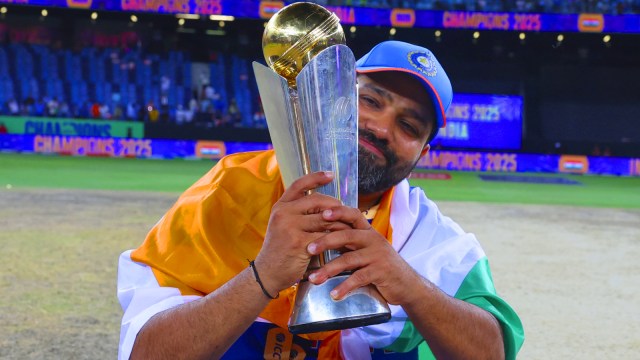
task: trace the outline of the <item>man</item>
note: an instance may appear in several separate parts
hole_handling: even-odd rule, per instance
[[[316,193],[305,197],[306,191],[330,182],[334,174],[318,172],[302,177],[284,191],[273,151],[228,155],[181,196],[169,212],[154,227],[141,247],[121,255],[117,293],[124,310],[120,344],[120,358],[291,358],[352,359],[383,358],[417,359],[418,345],[426,341],[426,355],[444,359],[514,359],[523,341],[522,325],[514,311],[495,294],[486,258],[474,236],[463,232],[458,225],[441,213],[419,188],[410,188],[405,178],[429,148],[429,142],[445,122],[445,113],[453,95],[449,79],[429,49],[391,40],[380,44],[357,62],[359,89],[359,210],[342,206],[338,200]],[[295,293],[295,284],[302,278],[311,256],[337,247],[351,250],[308,276],[316,284],[347,269],[355,272],[331,293],[337,301],[359,286],[373,284],[391,305],[392,319],[387,323],[349,330],[294,336],[285,331]],[[246,261],[255,259],[250,268]]]

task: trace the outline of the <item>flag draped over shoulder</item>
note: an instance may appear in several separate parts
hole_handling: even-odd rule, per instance
[[[160,286],[178,288],[183,295],[196,295],[203,296],[216,290],[247,267],[247,259],[255,259],[263,243],[272,206],[278,201],[284,191],[274,151],[234,154],[223,159],[201,179],[184,192],[173,206],[149,233],[142,245],[131,253],[132,260],[149,265]],[[295,295],[295,286],[280,292],[280,298],[271,301],[259,316],[286,330]],[[311,340],[323,340],[320,354],[329,357],[339,354],[339,335],[337,331],[306,335]],[[390,194],[384,198],[374,224],[385,236],[388,232]]]
[[[214,291],[247,267],[247,259],[254,259],[260,250],[266,230],[271,208],[283,193],[278,167],[272,152],[266,152],[257,156],[252,152],[225,158],[203,177],[182,194],[173,206],[148,234],[143,244],[131,254],[132,260],[150,265],[159,285],[178,288],[183,295],[205,295]]]

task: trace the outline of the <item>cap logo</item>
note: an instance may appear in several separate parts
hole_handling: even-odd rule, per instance
[[[436,76],[437,72],[436,64],[435,59],[430,52],[420,51],[415,51],[408,54],[408,60],[417,70],[426,75],[430,77]]]

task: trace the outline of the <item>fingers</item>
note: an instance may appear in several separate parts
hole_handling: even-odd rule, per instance
[[[351,225],[355,229],[361,229],[366,230],[371,228],[371,226],[367,219],[363,216],[361,212],[357,209],[344,206],[332,208],[323,211],[323,216],[325,220],[330,221],[339,221]]]
[[[349,293],[359,288],[376,282],[375,275],[372,266],[367,266],[361,267],[366,263],[362,261],[363,257],[359,254],[361,251],[349,252],[343,254],[329,263],[324,265],[321,269],[310,274],[308,280],[315,284],[320,284],[332,277],[349,270],[354,271],[346,279],[332,290],[330,294],[335,300],[339,300]]]
[[[388,265],[394,261],[393,257],[397,255],[385,238],[372,229],[364,230],[350,229],[327,234],[311,242],[307,247],[307,251],[312,255],[316,255],[328,249],[346,248],[353,251],[347,251],[309,275],[309,281],[315,284],[323,283],[328,279],[346,271],[354,271],[351,275],[332,292],[333,299],[340,299],[348,293],[360,287],[370,284],[378,285],[379,280],[390,276],[393,268]]]
[[[298,218],[300,229],[307,232],[332,232],[341,230],[345,230],[352,229],[350,225],[339,222],[333,222],[324,220],[324,219],[320,213],[316,214],[302,215]],[[324,235],[320,235],[320,237]]]
[[[326,250],[338,249],[345,248],[349,250],[355,250],[364,248],[368,244],[369,240],[380,236],[375,230],[358,230],[351,229],[329,233],[310,243],[307,247],[307,251],[312,255],[317,255]],[[383,241],[387,242],[384,238]]]
[[[331,297],[335,300],[339,300],[351,292],[361,287],[363,287],[372,283],[371,278],[369,274],[369,268],[364,268],[356,271],[352,274],[344,281],[334,288],[330,293]]]
[[[317,270],[309,275],[309,280],[316,284],[322,283],[328,279],[341,273],[358,269],[366,265],[363,255],[363,250],[359,251],[350,251],[342,253],[340,256],[322,266],[322,268]]]
[[[336,198],[318,193],[314,193],[310,195],[290,202],[287,202],[282,204],[295,214],[318,214],[327,209],[341,206],[341,202]]]
[[[331,172],[316,172],[301,177],[292,183],[289,188],[285,191],[280,200],[283,202],[289,202],[304,197],[307,191],[315,189],[332,181],[335,175]]]
[[[350,226],[341,222],[326,220],[322,215],[322,211],[326,209],[336,207],[340,205],[340,201],[332,197],[317,193],[289,202],[280,202],[273,207],[270,217],[270,222],[277,224],[280,223],[286,224],[291,229],[298,229],[309,232],[319,231],[320,232],[340,230],[350,228]]]

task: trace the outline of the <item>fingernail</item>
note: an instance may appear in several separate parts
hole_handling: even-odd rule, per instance
[[[313,282],[317,282],[316,281],[318,277],[319,276],[315,273],[313,273],[309,275],[309,280]]]
[[[324,171],[324,175],[329,178],[333,178],[334,176],[334,172],[330,171]]]
[[[313,243],[310,243],[307,248],[309,253],[311,254],[315,254],[316,248],[317,250],[317,245]]]
[[[323,211],[323,217],[326,218],[330,218],[332,214],[332,210],[328,209]]]
[[[337,290],[333,290],[330,292],[330,296],[335,300],[339,299],[338,298],[338,292]]]

